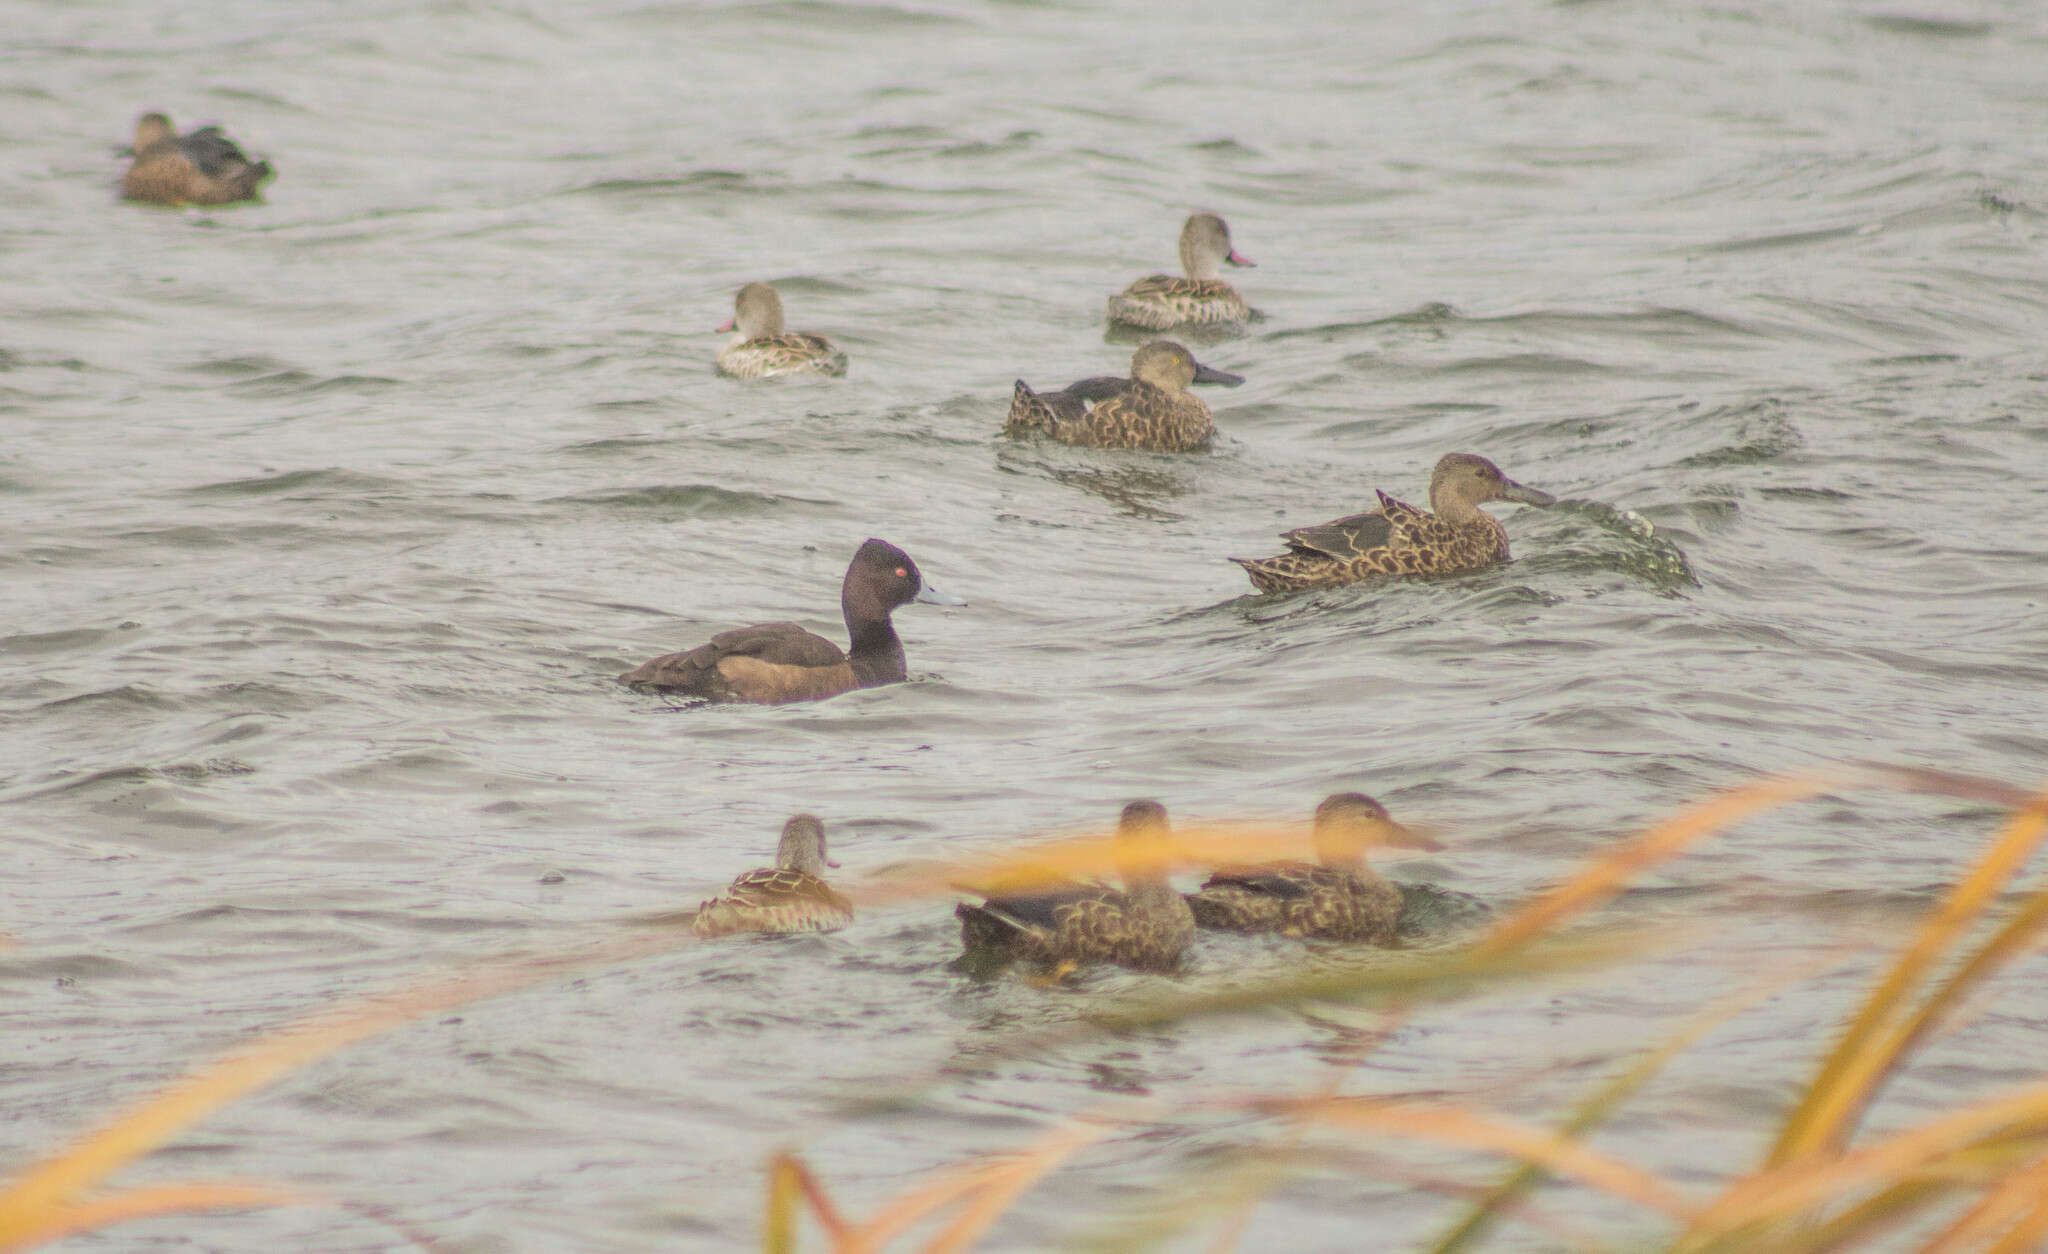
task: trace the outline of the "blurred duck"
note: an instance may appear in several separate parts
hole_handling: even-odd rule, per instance
[[[1248,267],[1256,264],[1233,249],[1227,224],[1216,214],[1198,213],[1188,217],[1180,237],[1179,252],[1184,278],[1157,274],[1136,281],[1122,292],[1109,298],[1107,312],[1110,321],[1152,330],[1165,330],[1176,326],[1242,322],[1249,319],[1252,311],[1235,289],[1219,277],[1222,264]]]
[[[735,296],[735,316],[715,330],[737,332],[716,357],[719,372],[736,378],[761,378],[793,374],[844,375],[847,367],[846,354],[834,348],[825,337],[810,333],[785,333],[783,309],[777,291],[768,283],[755,282],[744,285]]]
[[[1397,844],[1415,848],[1438,848],[1436,843],[1397,824],[1377,801],[1360,793],[1341,793],[1326,798],[1315,811],[1312,839],[1318,863],[1280,862],[1255,866],[1219,868],[1188,900],[1197,924],[1206,929],[1364,942],[1382,946],[1394,944],[1403,906],[1403,892],[1366,864],[1365,851],[1374,844]]]
[[[750,870],[734,880],[722,896],[702,903],[691,927],[698,937],[712,938],[739,933],[787,933],[837,930],[853,920],[852,903],[829,887],[822,878],[824,867],[837,868],[840,864],[825,857],[826,835],[820,819],[806,813],[790,818],[782,830],[775,867]]]
[[[826,698],[856,689],[904,681],[907,674],[904,652],[891,620],[892,610],[913,600],[940,605],[965,605],[927,585],[914,562],[898,547],[871,537],[855,552],[842,584],[842,613],[850,635],[850,652],[790,622],[767,623],[724,632],[692,650],[660,656],[619,677],[627,685],[679,692],[715,701],[777,704]]]
[[[1036,393],[1020,378],[1015,384],[1005,432],[1013,436],[1035,431],[1070,444],[1167,452],[1195,451],[1207,446],[1216,432],[1214,417],[1205,402],[1187,390],[1191,384],[1241,385],[1244,377],[1199,364],[1190,351],[1174,341],[1156,340],[1141,346],[1133,356],[1129,378],[1097,377],[1079,381],[1058,392]]]
[[[1557,498],[1507,478],[1494,463],[1476,454],[1456,453],[1444,455],[1435,466],[1430,487],[1430,513],[1378,492],[1378,509],[1283,533],[1288,552],[1265,559],[1231,559],[1245,568],[1252,583],[1264,593],[1353,583],[1381,575],[1432,575],[1465,572],[1508,560],[1508,539],[1502,524],[1477,507],[1487,501],[1509,501],[1547,508]]]
[[[1125,892],[1100,885],[1078,885],[1036,893],[990,898],[980,906],[962,902],[955,910],[962,923],[962,943],[969,953],[1022,960],[1064,972],[1085,963],[1106,962],[1146,970],[1172,970],[1178,966],[1194,935],[1194,920],[1186,900],[1173,891],[1162,868],[1134,868],[1124,871]],[[1167,814],[1159,802],[1134,801],[1124,808],[1114,840],[1117,850],[1138,852],[1167,835]]]
[[[136,128],[133,160],[121,183],[124,199],[170,205],[220,205],[257,199],[259,187],[274,174],[268,162],[252,162],[215,126],[204,126],[180,138],[166,114],[151,112],[140,117]]]

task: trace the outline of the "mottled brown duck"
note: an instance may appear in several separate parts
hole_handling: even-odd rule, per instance
[[[1140,347],[1133,356],[1129,378],[1099,377],[1083,380],[1057,392],[1039,393],[1017,379],[1004,432],[1013,436],[1036,432],[1073,445],[1184,453],[1205,448],[1215,436],[1215,419],[1205,402],[1187,390],[1193,384],[1240,386],[1244,377],[1200,364],[1189,350],[1171,340],[1155,340]]]
[[[1326,798],[1315,811],[1312,839],[1318,864],[1295,861],[1219,869],[1188,900],[1197,924],[1206,929],[1359,942],[1385,946],[1395,944],[1404,899],[1401,890],[1366,864],[1366,849],[1381,844],[1435,849],[1437,844],[1395,822],[1380,803],[1362,793],[1341,793]]]
[[[1430,513],[1379,492],[1380,508],[1282,534],[1289,551],[1272,557],[1253,559],[1234,558],[1261,592],[1279,592],[1352,583],[1379,576],[1451,574],[1486,567],[1509,559],[1508,537],[1500,523],[1478,507],[1484,502],[1506,501],[1544,507],[1554,504],[1554,496],[1510,480],[1490,460],[1470,453],[1452,453],[1438,460],[1430,482]]]
[[[166,114],[151,112],[140,117],[136,128],[133,160],[122,181],[121,192],[123,199],[169,205],[218,205],[256,200],[260,186],[274,175],[266,161],[252,161],[215,126],[202,127],[181,138]]]
[[[848,358],[821,335],[784,332],[784,314],[778,293],[768,283],[752,282],[741,288],[735,298],[735,317],[715,329],[737,332],[717,356],[717,369],[728,376],[751,379],[797,374],[845,375]]]
[[[789,819],[782,830],[775,867],[750,870],[735,879],[722,896],[703,902],[691,925],[693,933],[709,939],[738,933],[787,933],[837,930],[852,921],[853,906],[823,880],[823,869],[841,865],[826,856],[826,837],[822,822],[810,814],[800,814]]]
[[[1187,218],[1178,244],[1183,277],[1157,274],[1138,280],[1108,300],[1107,312],[1109,321],[1151,330],[1164,330],[1178,326],[1245,322],[1252,311],[1235,289],[1219,277],[1222,264],[1247,267],[1256,264],[1233,249],[1227,224],[1216,214],[1198,213]]]
[[[626,685],[680,693],[713,701],[779,704],[827,698],[855,689],[902,682],[907,676],[905,654],[890,617],[895,608],[912,601],[943,605],[964,605],[965,601],[941,593],[925,582],[916,564],[898,547],[871,537],[855,554],[842,583],[842,613],[851,639],[848,650],[791,622],[775,622],[726,631],[694,649],[660,656],[618,677]]]
[[[991,898],[981,905],[962,903],[955,910],[962,923],[962,943],[971,955],[1023,961],[1062,971],[1090,963],[1106,962],[1139,969],[1167,971],[1177,968],[1194,937],[1194,919],[1185,899],[1173,891],[1163,868],[1134,867],[1124,872],[1124,892],[1100,885],[1076,885],[1037,893]],[[1140,853],[1167,834],[1166,810],[1156,801],[1136,801],[1124,807],[1115,838],[1117,849]]]

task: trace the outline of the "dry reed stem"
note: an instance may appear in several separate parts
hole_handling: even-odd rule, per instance
[[[240,1210],[333,1204],[330,1200],[315,1194],[255,1185],[195,1182],[130,1189],[96,1201],[46,1209],[38,1214],[24,1216],[26,1225],[9,1233],[0,1250],[23,1249],[130,1220],[201,1211]]]
[[[1953,1254],[1988,1241],[2002,1229],[2009,1234],[2031,1234],[2035,1239],[2023,1248],[2036,1248],[2042,1235],[2048,1235],[2048,1180],[2048,1157],[2040,1157],[2024,1169],[2008,1174],[1982,1196],[1977,1205],[1921,1249],[1920,1254]]]
[[[1315,1122],[1385,1132],[1511,1156],[1555,1174],[1574,1177],[1612,1194],[1685,1222],[1696,1218],[1700,1209],[1655,1174],[1595,1151],[1555,1133],[1481,1115],[1442,1103],[1422,1105],[1380,1098],[1322,1097],[1307,1099],[1265,1099],[1249,1103],[1257,1109]]]
[[[569,970],[651,953],[689,939],[688,933],[587,947],[567,955],[512,960],[423,987],[369,997],[343,1009],[317,1014],[260,1037],[138,1103],[61,1154],[31,1166],[0,1197],[0,1251],[23,1248],[60,1213],[78,1213],[77,1197],[130,1161],[157,1148],[217,1108],[339,1048],[428,1013],[524,987]],[[92,1205],[109,1205],[108,1215],[117,1215],[121,1194]]]
[[[1987,855],[1949,895],[1869,998],[1831,1053],[1783,1129],[1766,1162],[1772,1166],[1841,1146],[1884,1080],[1933,1019],[1952,1002],[1954,994],[1938,992],[1918,1016],[1881,1043],[1875,1038],[1942,956],[1995,901],[1999,893],[2048,836],[2048,794],[2027,798]],[[1968,971],[1973,983],[2012,955],[2001,951],[1985,968]]]

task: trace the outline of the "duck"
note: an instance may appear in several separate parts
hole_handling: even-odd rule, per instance
[[[799,814],[789,819],[782,829],[775,866],[753,869],[735,878],[722,896],[703,902],[691,924],[692,933],[704,939],[742,933],[786,933],[832,931],[846,926],[853,918],[853,905],[823,881],[823,868],[838,868],[841,864],[826,857],[826,837],[823,823],[811,814]]]
[[[736,378],[754,379],[796,374],[845,375],[848,358],[823,336],[807,333],[785,333],[783,308],[777,290],[766,282],[750,282],[739,289],[735,299],[735,316],[715,329],[737,332],[717,356],[717,371]]]
[[[1509,559],[1508,538],[1502,524],[1477,507],[1489,501],[1508,501],[1540,507],[1554,505],[1556,497],[1507,478],[1493,462],[1474,453],[1450,453],[1436,463],[1430,483],[1430,513],[1378,492],[1378,509],[1282,533],[1289,551],[1266,559],[1230,558],[1245,569],[1256,589],[1269,593],[1348,584],[1383,575],[1444,575],[1480,569]]]
[[[964,600],[946,595],[925,582],[916,564],[901,548],[872,537],[862,544],[849,564],[842,586],[842,612],[850,637],[849,651],[790,622],[760,624],[720,633],[696,648],[657,657],[618,677],[627,686],[682,693],[715,702],[778,704],[824,699],[857,689],[902,682],[907,676],[904,651],[890,619],[894,609],[912,601],[949,606],[966,605]]]
[[[1219,277],[1221,264],[1250,268],[1256,264],[1233,249],[1227,222],[1213,213],[1195,213],[1186,220],[1178,245],[1184,277],[1155,274],[1138,280],[1108,299],[1107,320],[1151,330],[1165,330],[1176,326],[1247,322],[1253,314],[1249,306],[1233,287]]]
[[[1204,401],[1187,390],[1191,384],[1242,385],[1244,377],[1200,364],[1189,350],[1174,341],[1161,339],[1143,345],[1133,354],[1129,378],[1096,377],[1079,381],[1057,392],[1038,393],[1021,379],[1016,380],[1004,433],[1014,436],[1037,432],[1069,444],[1166,452],[1196,451],[1208,446],[1216,431],[1213,415]]]
[[[1437,843],[1396,823],[1378,801],[1360,792],[1331,794],[1315,810],[1312,833],[1317,864],[1294,861],[1218,869],[1188,901],[1197,925],[1205,929],[1246,933],[1273,933],[1296,938],[1318,938],[1390,946],[1395,944],[1404,904],[1404,892],[1366,864],[1364,851],[1373,844],[1399,844],[1414,848],[1438,848]]]
[[[180,137],[166,113],[152,112],[143,115],[136,124],[132,163],[122,179],[121,192],[123,199],[169,205],[221,205],[257,199],[260,186],[275,174],[267,161],[252,161],[216,126],[206,126]]]
[[[1163,868],[1125,870],[1123,892],[1104,885],[1075,885],[957,905],[963,944],[969,954],[991,954],[1005,960],[1022,960],[1064,972],[1088,963],[1109,963],[1142,970],[1171,971],[1179,967],[1195,935],[1195,920],[1187,901],[1173,890]],[[1138,851],[1165,838],[1169,830],[1166,810],[1155,800],[1139,800],[1124,806],[1113,842],[1118,851]]]

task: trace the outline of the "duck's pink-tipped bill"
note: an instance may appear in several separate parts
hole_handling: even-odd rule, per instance
[[[735,329],[736,319],[730,319],[714,328],[714,332],[728,332]]]
[[[1231,265],[1243,267],[1255,267],[1257,263],[1246,257],[1234,249],[1227,253],[1225,260]]]

